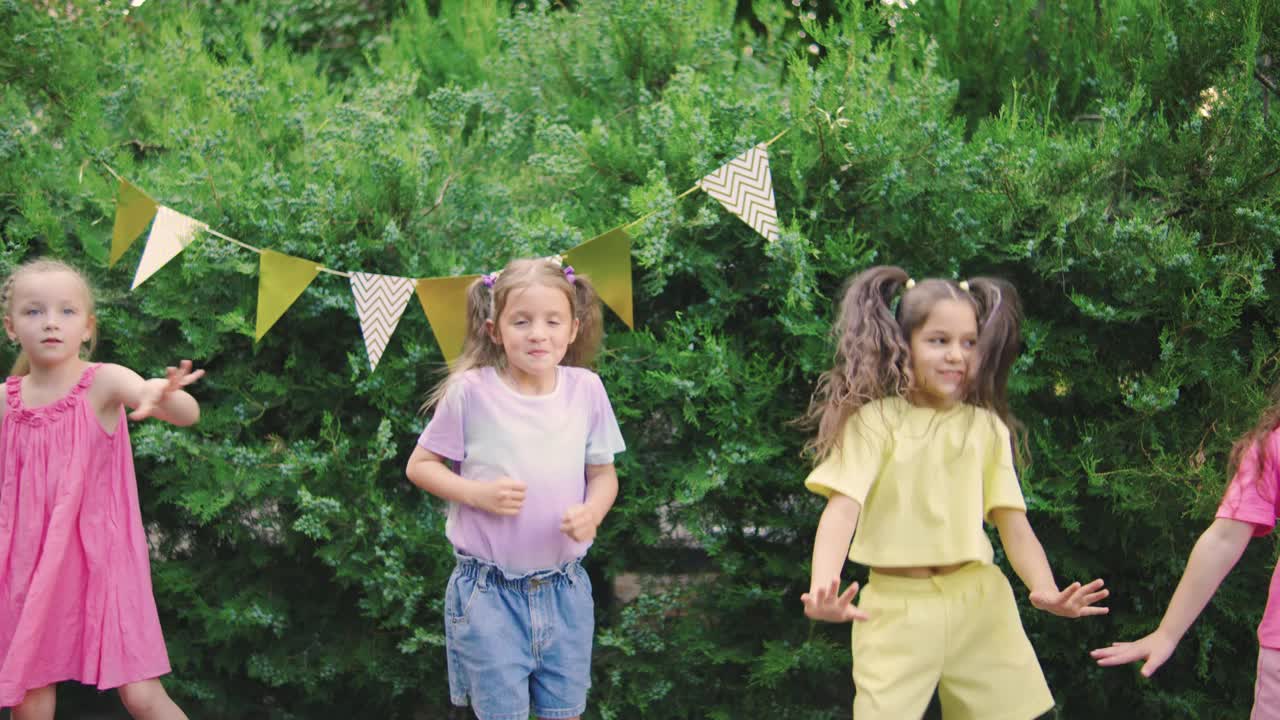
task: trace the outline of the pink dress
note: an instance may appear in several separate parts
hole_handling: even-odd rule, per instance
[[[170,667],[152,592],[147,543],[140,515],[130,441],[123,407],[114,433],[105,432],[87,396],[99,365],[91,365],[67,396],[40,408],[27,408],[20,397],[22,377],[9,377],[6,384],[7,413],[0,427],[0,707],[20,704],[26,691],[68,679],[107,689],[169,673]]]

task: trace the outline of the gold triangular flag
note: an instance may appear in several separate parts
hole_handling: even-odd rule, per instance
[[[138,267],[135,274],[131,289],[135,289],[186,248],[194,239],[197,233],[207,228],[206,224],[163,206],[159,206]]]
[[[594,238],[570,250],[563,256],[566,262],[574,267],[575,271],[588,276],[604,303],[614,311],[630,329],[634,329],[631,271],[631,240],[624,230],[617,228]]]
[[[460,355],[465,345],[467,317],[467,289],[480,275],[466,275],[451,277],[425,278],[417,281],[416,293],[446,362],[451,362]]]
[[[318,274],[320,267],[314,261],[293,257],[269,250],[263,250],[260,257],[259,287],[255,341],[259,341],[297,299]]]
[[[118,184],[116,212],[112,232],[111,247],[108,265],[113,266],[123,255],[136,239],[145,229],[157,212],[157,205],[155,201],[122,177]]]

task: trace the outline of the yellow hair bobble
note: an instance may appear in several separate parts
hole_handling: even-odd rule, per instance
[[[970,292],[970,286],[967,280],[960,280],[958,285],[960,289],[966,292]]]
[[[908,278],[905,284],[905,289],[909,290],[915,287],[915,279]]]

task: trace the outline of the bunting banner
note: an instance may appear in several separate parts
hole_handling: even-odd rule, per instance
[[[186,248],[194,239],[197,232],[208,229],[204,223],[160,205],[156,211],[154,221],[132,284],[132,289],[135,289]]]
[[[770,242],[778,239],[777,214],[770,170],[766,142],[757,145],[699,181],[698,186],[721,203],[727,209],[739,217]]]
[[[400,320],[410,297],[415,290],[415,280],[408,278],[358,272],[352,272],[350,281],[370,365],[370,372],[374,371]]]
[[[157,203],[151,198],[122,177],[118,183],[116,211],[112,232],[109,266],[114,266],[157,214]]]
[[[446,361],[450,363],[461,354],[465,344],[467,319],[466,295],[470,284],[482,275],[459,276],[418,279],[416,292],[437,343]]]
[[[575,271],[588,276],[604,304],[611,308],[630,330],[634,328],[631,271],[631,239],[621,227],[596,237],[570,250],[563,256],[566,263],[573,266]]]
[[[108,167],[119,183],[109,262],[114,266],[150,223],[151,230],[132,284],[135,289],[185,249],[202,231],[260,255],[255,343],[262,339],[322,271],[349,279],[371,372],[375,371],[404,314],[410,294],[416,294],[445,361],[453,362],[465,348],[467,325],[466,297],[468,288],[481,274],[422,279],[329,269],[312,261],[253,246],[218,232],[202,222],[157,203],[150,196]],[[786,133],[785,129],[768,141],[757,145],[710,174],[676,198],[681,198],[702,189],[771,242],[779,237],[767,148]],[[572,265],[578,273],[590,278],[602,301],[631,329],[635,329],[631,258],[631,237],[627,232],[660,212],[655,210],[640,218],[608,231],[554,257],[555,261]]]
[[[316,262],[282,254],[271,250],[262,250],[260,255],[258,303],[255,342],[260,341],[266,333],[280,318],[317,276],[321,268]]]

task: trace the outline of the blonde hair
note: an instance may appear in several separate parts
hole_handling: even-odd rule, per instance
[[[486,325],[487,320],[497,322],[501,316],[511,292],[537,285],[548,287],[562,291],[569,301],[572,316],[579,324],[576,337],[567,350],[561,365],[592,368],[603,334],[603,316],[600,298],[588,277],[574,272],[572,282],[566,272],[570,269],[549,258],[513,259],[498,274],[475,280],[468,288],[466,305],[467,319],[466,336],[462,353],[451,363],[447,376],[437,384],[421,407],[421,412],[425,413],[444,397],[452,380],[469,370],[484,367],[504,368],[506,360],[504,349],[492,339]]]
[[[946,279],[929,279],[910,284],[906,271],[894,266],[874,266],[852,278],[844,291],[833,333],[837,342],[834,366],[821,375],[803,421],[818,430],[805,447],[820,460],[839,445],[845,422],[865,404],[888,396],[906,397],[914,382],[910,354],[911,335],[926,321],[935,304],[945,299],[969,304],[978,320],[978,373],[968,387],[964,402],[994,411],[1015,435],[1021,436],[1021,428],[1009,409],[1006,388],[1009,373],[1020,347],[1021,304],[1015,288],[1003,279],[982,277],[969,280],[965,285]],[[1022,442],[1017,442],[1014,449],[1021,460]]]
[[[86,277],[77,268],[56,259],[40,257],[29,261],[15,268],[0,287],[0,307],[5,317],[11,317],[11,302],[14,288],[19,278],[33,274],[59,272],[66,272],[75,276],[82,284],[88,306],[88,313],[91,318],[95,316],[95,304],[93,291]],[[27,375],[30,370],[29,360],[24,351],[20,351],[10,371],[9,375]],[[98,338],[96,323],[93,323],[87,350],[82,344],[81,356],[87,358],[92,354]]]

